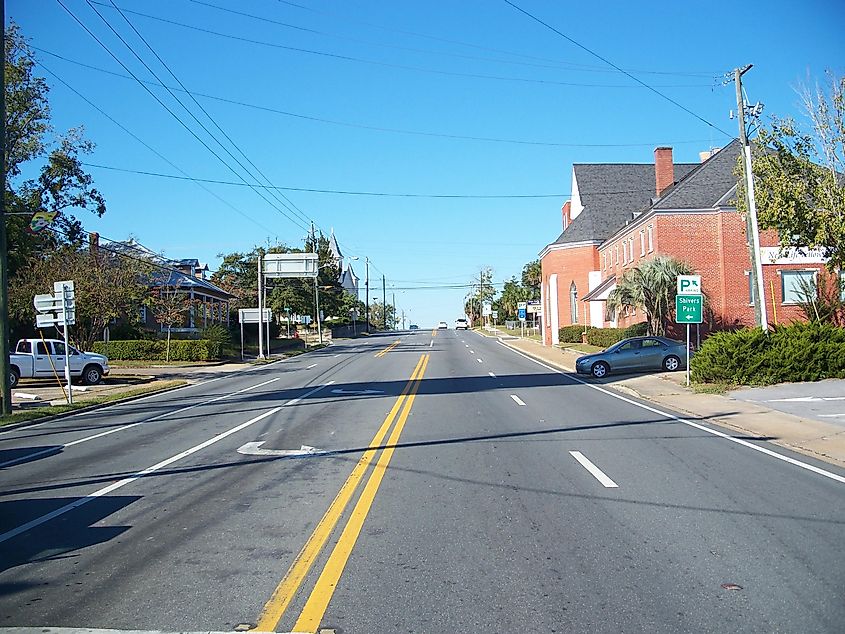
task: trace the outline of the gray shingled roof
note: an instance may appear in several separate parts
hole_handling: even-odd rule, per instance
[[[739,140],[735,140],[706,161],[698,165],[678,182],[671,190],[665,193],[654,205],[654,209],[711,209],[717,206],[718,201],[737,184],[737,177],[733,174],[742,149]]]
[[[603,241],[631,219],[632,213],[648,206],[655,195],[655,168],[653,164],[574,164],[574,170],[583,210],[553,244],[567,244],[590,241]],[[696,168],[699,164],[674,164],[674,175],[677,182]]]

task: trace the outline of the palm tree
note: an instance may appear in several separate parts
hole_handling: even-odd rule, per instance
[[[664,335],[666,324],[674,307],[678,275],[688,275],[693,273],[693,269],[688,263],[663,255],[657,255],[624,272],[616,287],[608,296],[607,307],[610,312],[627,306],[643,308],[648,317],[648,331],[650,335]]]

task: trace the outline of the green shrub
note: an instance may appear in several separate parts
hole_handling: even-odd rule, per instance
[[[167,342],[162,340],[123,340],[125,341],[95,342],[93,352],[106,355],[110,360],[132,360],[161,361],[165,360],[167,352]],[[219,342],[206,340],[172,340],[170,344],[170,361],[208,361],[219,360],[222,356],[223,345]]]
[[[690,364],[691,376],[696,382],[725,383],[739,385],[769,385],[784,382],[816,381],[827,378],[845,378],[845,329],[828,324],[812,323],[798,323],[787,326],[776,327],[768,335],[758,328],[716,333],[707,339],[693,357]]]
[[[559,339],[561,343],[582,343],[582,335],[585,330],[585,326],[576,324],[572,325],[566,326],[559,328]],[[588,331],[593,328],[587,325],[586,330]]]
[[[633,324],[624,329],[624,338],[644,336],[648,335],[648,322],[638,322],[640,323]]]
[[[200,339],[217,342],[224,346],[230,345],[232,341],[232,334],[228,327],[222,324],[214,324],[204,329],[201,333]]]
[[[587,342],[592,345],[598,346],[605,348],[625,338],[625,329],[619,328],[593,328],[587,332]]]

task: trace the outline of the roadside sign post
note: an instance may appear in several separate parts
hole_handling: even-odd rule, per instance
[[[518,307],[518,317],[520,321],[521,329],[521,334],[524,338],[525,334],[525,326],[527,311],[527,302],[518,302],[517,309]]]
[[[686,385],[689,386],[690,382],[690,323],[700,324],[703,320],[703,296],[700,294],[676,294],[676,323],[682,323],[686,324],[686,348],[687,352],[686,367]]]
[[[68,325],[75,325],[75,292],[73,280],[54,282],[54,293],[35,295],[33,299],[33,305],[37,312],[35,325],[39,328],[62,325],[65,348],[65,365],[64,372],[67,385],[67,400],[69,405],[73,403],[71,384],[70,359],[70,348],[68,332]]]

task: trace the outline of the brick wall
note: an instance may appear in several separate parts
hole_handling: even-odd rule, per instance
[[[543,287],[547,289],[551,275],[557,274],[556,290],[558,299],[558,308],[557,315],[559,327],[576,323],[571,312],[570,303],[570,290],[572,282],[575,283],[579,300],[577,303],[579,313],[577,323],[584,323],[584,305],[580,300],[589,291],[588,276],[590,272],[598,269],[598,252],[596,246],[585,245],[565,248],[555,248],[541,258],[542,278]],[[551,345],[552,337],[552,317],[549,313],[548,295],[546,295],[544,309],[544,345]]]

